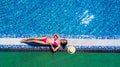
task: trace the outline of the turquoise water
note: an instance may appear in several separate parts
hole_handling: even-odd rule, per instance
[[[38,34],[36,35],[43,34],[51,34],[56,33],[70,35],[105,35],[109,36],[116,35],[120,35],[120,4],[120,0],[3,0],[1,1],[0,2],[0,34]]]

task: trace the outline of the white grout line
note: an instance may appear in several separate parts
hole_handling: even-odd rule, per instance
[[[75,45],[86,46],[100,46],[98,45],[105,46],[120,46],[120,39],[74,39],[70,38],[72,39],[67,38],[68,42],[68,45],[72,45],[77,46]],[[25,38],[0,38],[0,44],[9,45],[7,44],[12,45],[12,44],[17,45],[26,45],[28,44],[22,43],[19,42],[23,39]]]

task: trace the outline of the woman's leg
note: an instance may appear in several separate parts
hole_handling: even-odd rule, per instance
[[[42,40],[40,41],[45,40],[43,39],[47,37],[41,37],[39,38],[29,38],[26,40]]]
[[[31,40],[42,41],[47,37],[42,37],[40,38],[30,38],[21,40],[21,42],[31,42]]]
[[[43,41],[33,40],[28,40],[24,42],[32,42],[44,45],[47,44]]]

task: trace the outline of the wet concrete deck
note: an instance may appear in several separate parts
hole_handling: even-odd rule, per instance
[[[67,39],[68,41],[68,45],[70,45],[77,46],[75,45],[80,46],[78,45],[83,46],[94,46],[92,45],[97,46],[99,45],[104,46],[120,46],[120,39],[74,39],[70,38],[72,39]],[[13,45],[26,45],[28,44],[22,43],[20,43],[20,40],[24,38],[0,38],[0,44],[6,45],[10,44],[9,45],[15,44]]]

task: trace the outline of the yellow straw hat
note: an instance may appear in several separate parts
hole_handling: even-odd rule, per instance
[[[68,53],[72,54],[76,52],[76,48],[73,46],[69,46],[67,50]]]

